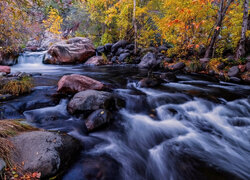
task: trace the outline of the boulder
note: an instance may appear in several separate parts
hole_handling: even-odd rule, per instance
[[[130,53],[124,53],[120,54],[120,56],[118,58],[119,62],[124,62],[122,61],[126,60],[126,57],[127,59],[130,55]]]
[[[111,51],[113,54],[117,52],[116,51],[120,48],[125,48],[128,43],[128,42],[124,40],[121,40],[119,41],[112,46]]]
[[[8,66],[0,66],[0,72],[7,73],[5,74],[10,74],[11,70],[12,69]]]
[[[230,81],[234,83],[240,83],[241,81],[242,80],[236,77],[230,77]]]
[[[103,55],[101,54],[105,53],[105,47],[104,46],[101,46],[97,47],[96,51],[98,54],[99,55]]]
[[[113,63],[116,62],[117,58],[117,56],[113,56],[111,59],[111,60]]]
[[[186,65],[184,64],[186,63],[180,62],[174,65],[173,66],[173,70],[175,71],[176,70],[180,70],[184,69]]]
[[[143,87],[141,88],[146,87],[154,87],[158,86],[163,82],[159,79],[153,78],[144,78],[138,82],[139,87]]]
[[[250,55],[246,57],[247,62],[250,62]]]
[[[118,56],[123,53],[124,53],[124,49],[123,48],[119,48],[115,54],[117,56]]]
[[[40,48],[37,49],[48,50],[50,46],[63,40],[60,39],[60,37],[56,37],[54,34],[47,31],[46,31],[42,40],[41,39]]]
[[[107,92],[92,90],[85,90],[87,91],[83,91],[76,94],[74,96],[70,101],[68,105],[68,111],[72,114],[80,112],[81,113],[93,111],[103,108],[104,109],[108,109],[112,103],[113,99],[113,97],[111,93]]]
[[[40,131],[33,131],[31,132],[27,132],[13,137],[9,139],[13,145],[15,150],[12,152],[11,157],[14,163],[18,165],[23,171],[34,172],[40,172],[42,177],[43,178],[47,178],[52,177],[58,174],[62,170],[66,168],[71,164],[75,157],[78,153],[80,151],[81,147],[79,142],[68,135],[59,133]]]
[[[134,50],[135,46],[134,44],[128,44],[125,49],[132,50]]]
[[[17,64],[18,54],[15,52],[10,53],[6,53],[0,52],[0,65],[12,66],[13,65]]]
[[[102,56],[95,56],[93,57],[86,61],[88,62],[85,62],[85,65],[89,65],[92,66],[90,65],[94,66],[98,66],[107,64]]]
[[[238,66],[234,66],[230,68],[228,72],[228,76],[231,77],[235,77],[239,75],[239,70]]]
[[[100,109],[95,111],[86,119],[85,124],[89,132],[93,131],[104,125],[105,125],[109,123],[111,118],[111,113],[108,111],[104,109]]]
[[[104,88],[104,84],[100,82],[86,76],[75,74],[71,74],[73,75],[66,75],[61,78],[58,83],[58,87],[57,91],[61,93],[76,93],[81,91],[90,90],[88,89],[97,90],[101,90]]]
[[[104,48],[107,53],[110,53],[111,51],[111,49],[113,45],[114,44],[108,43],[104,45]]]
[[[157,61],[156,57],[154,53],[148,52],[142,59],[138,66],[140,68],[147,68],[147,69],[156,67],[157,66],[160,64],[160,61]]]
[[[249,73],[250,71],[250,61],[249,62],[248,61],[246,65],[246,69]]]
[[[51,46],[46,54],[43,62],[47,64],[73,64],[82,63],[84,62],[91,57],[95,55],[95,49],[93,43],[89,40],[90,39],[77,37],[78,38],[74,38],[67,40],[69,41],[62,41]]]

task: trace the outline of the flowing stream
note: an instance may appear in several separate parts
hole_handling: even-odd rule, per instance
[[[59,130],[67,132],[81,141],[84,148],[74,166],[64,175],[63,180],[74,180],[97,179],[95,172],[101,169],[101,175],[107,179],[122,180],[171,180],[194,179],[250,179],[250,86],[219,82],[208,76],[200,75],[187,75],[181,74],[177,75],[179,81],[175,83],[166,83],[156,88],[139,88],[136,83],[147,73],[132,66],[118,66],[86,67],[81,65],[73,66],[42,65],[43,52],[39,53],[24,53],[19,59],[19,64],[13,67],[13,71],[22,71],[43,74],[34,77],[36,86],[33,93],[15,100],[11,100],[1,104],[1,108],[6,110],[6,118],[20,118],[24,117],[35,126],[53,130]],[[74,73],[85,75],[114,86],[114,93],[119,95],[126,100],[126,107],[113,114],[114,120],[109,126],[93,133],[85,134],[83,127],[83,119],[71,116],[67,112],[66,108],[68,99],[64,99],[51,103],[48,97],[55,93],[57,81],[64,75]],[[19,102],[26,103],[24,109],[17,109],[24,104],[17,106]],[[15,113],[10,113],[9,107],[19,110]],[[36,98],[41,104],[37,105]]]

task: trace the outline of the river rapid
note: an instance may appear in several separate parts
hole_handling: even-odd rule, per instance
[[[69,66],[46,65],[41,63],[44,52],[37,53],[25,53],[19,57],[19,63],[12,68],[13,72],[41,73],[41,75],[34,75],[35,88],[31,94],[13,100],[2,102],[0,106],[3,118],[26,118],[28,122],[37,127],[52,130],[58,130],[66,132],[80,140],[84,148],[77,161],[62,178],[66,180],[73,180],[98,179],[97,171],[108,180],[173,180],[196,179],[250,179],[250,86],[223,82],[219,82],[212,77],[194,74],[177,74],[178,81],[174,83],[164,83],[156,88],[140,88],[137,84],[139,80],[146,76],[147,72],[132,65],[91,67],[81,65]],[[110,125],[92,133],[87,134],[84,130],[83,119],[69,115],[67,109],[68,98],[55,99],[53,96],[56,92],[57,81],[64,75],[73,73],[85,75],[100,81],[111,86],[114,93],[126,100],[126,106],[119,111],[113,114],[113,120]]]

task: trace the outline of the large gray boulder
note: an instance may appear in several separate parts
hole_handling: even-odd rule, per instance
[[[43,62],[47,64],[72,64],[83,63],[89,59],[91,57],[95,55],[95,48],[91,40],[90,40],[86,38],[77,37],[75,38],[70,39],[67,41],[63,41],[56,43],[50,47],[45,57]]]
[[[138,66],[140,68],[145,68],[150,69],[148,68],[153,68],[160,64],[161,61],[157,60],[156,55],[154,53],[148,52],[142,59]]]
[[[110,105],[113,99],[113,97],[111,93],[102,91],[91,90],[88,90],[77,93],[72,99],[71,99],[68,105],[68,111],[72,114],[79,112],[94,111],[103,108],[103,109],[107,109]]]
[[[11,156],[14,163],[21,167],[23,171],[34,172],[40,172],[42,177],[46,178],[54,176],[59,173],[59,171],[63,170],[70,165],[76,154],[80,151],[81,147],[79,142],[70,136],[66,134],[61,134],[52,132],[36,131],[29,132],[23,133],[14,137],[10,138],[10,140],[14,146],[14,150]]]
[[[173,65],[173,69],[174,71],[179,70],[180,70],[184,69],[186,65],[182,62],[178,62],[180,63],[177,63]]]

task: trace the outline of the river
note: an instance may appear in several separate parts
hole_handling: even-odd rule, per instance
[[[177,74],[178,82],[172,83],[165,83],[156,88],[139,88],[137,83],[147,72],[137,69],[134,65],[118,66],[87,67],[82,65],[68,66],[46,65],[42,63],[43,52],[39,53],[25,53],[19,57],[19,64],[12,67],[12,71],[18,71],[43,74],[34,76],[36,86],[31,94],[12,100],[0,103],[5,118],[26,118],[32,125],[46,129],[64,131],[77,138],[82,142],[84,149],[79,155],[79,159],[68,172],[64,175],[63,180],[72,180],[99,179],[95,172],[101,169],[100,174],[105,174],[104,179],[110,180],[171,180],[194,179],[250,179],[250,86],[223,82],[219,82],[209,76],[193,74],[192,75],[182,74]],[[57,81],[64,75],[73,73],[85,75],[112,86],[115,94],[120,95],[126,102],[126,107],[113,114],[114,119],[109,126],[92,133],[86,134],[83,128],[83,119],[69,115],[66,106],[69,99],[65,98],[51,102],[51,97],[56,91]],[[19,111],[12,113],[11,108]]]

